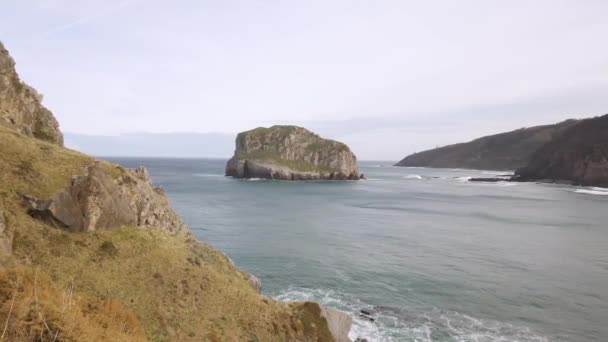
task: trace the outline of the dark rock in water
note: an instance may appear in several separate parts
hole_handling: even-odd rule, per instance
[[[472,182],[497,182],[506,181],[510,181],[510,178],[497,178],[491,177],[489,178],[470,178],[469,181]]]
[[[376,319],[372,317],[372,312],[367,310],[360,310],[359,314],[359,318],[360,317],[367,320],[371,322],[374,322],[375,320]]]
[[[369,342],[368,339],[360,337],[357,337],[355,341],[353,342]]]
[[[516,171],[515,179],[519,181],[535,181],[568,182],[579,185],[590,186],[608,187],[608,114],[604,116],[583,120],[565,131],[561,136],[544,146],[536,152],[528,165]]]
[[[257,178],[291,180],[360,180],[357,158],[346,145],[336,141],[325,139],[303,128],[295,126],[274,126],[269,128],[259,128],[249,131],[240,133],[237,137],[235,154],[228,162],[226,166],[226,175],[238,178]]]
[[[367,179],[365,175],[366,174],[361,173],[359,177],[359,179],[366,180]]]

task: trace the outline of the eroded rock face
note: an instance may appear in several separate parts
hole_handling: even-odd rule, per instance
[[[237,137],[235,154],[228,162],[226,168],[226,175],[239,178],[255,178],[297,180],[359,180],[360,176],[356,157],[345,144],[336,141],[325,139],[303,128],[294,126],[275,126],[268,128],[259,128],[249,131],[240,133]]]
[[[151,183],[147,170],[143,167],[134,170],[118,168],[120,175],[116,176],[105,166],[100,163],[96,163],[89,167],[86,175],[74,177],[69,188],[49,199],[39,199],[29,196],[24,196],[29,214],[59,228],[74,232],[88,232],[103,229],[117,228],[123,226],[133,226],[167,230],[176,233],[186,233],[190,231],[170,206],[167,198],[162,190],[154,187]]]
[[[321,316],[325,318],[328,324],[329,329],[331,333],[337,342],[352,342],[348,336],[352,325],[352,317],[348,314],[344,312],[334,308],[330,307],[321,306]]]
[[[515,180],[526,181],[536,180],[561,182],[565,181],[579,185],[608,187],[608,114],[604,116],[583,120],[563,133],[560,137],[542,147],[539,151],[535,153],[530,163],[525,167],[516,171]]]
[[[0,125],[8,127],[17,131],[25,135],[30,136],[63,146],[63,136],[59,129],[59,125],[52,113],[41,104],[42,96],[34,89],[21,81],[15,69],[15,63],[0,41]]]

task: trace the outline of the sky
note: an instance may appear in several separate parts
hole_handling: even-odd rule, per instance
[[[523,127],[608,113],[608,1],[542,1],[480,1],[334,0],[281,1],[107,0],[3,0],[0,16],[0,38],[16,60],[21,78],[44,94],[44,104],[55,113],[64,132],[80,135],[115,136],[147,133],[169,138],[178,132],[229,135],[252,128],[277,124],[297,124],[348,144],[362,160],[397,160],[413,152]]]

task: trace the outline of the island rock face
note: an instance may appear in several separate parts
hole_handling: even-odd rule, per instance
[[[308,130],[297,126],[274,126],[269,128],[258,128],[238,134],[236,141],[236,148],[234,156],[228,161],[226,168],[226,175],[238,178],[256,178],[294,180],[357,180],[361,178],[359,172],[357,159],[346,144],[322,138]]]
[[[528,164],[534,153],[547,143],[559,136],[567,129],[577,124],[577,120],[568,120],[557,124],[524,128],[509,132],[484,137],[465,143],[455,144],[413,154],[400,161],[395,166],[475,169],[490,170],[515,170]]]
[[[34,89],[21,81],[15,69],[15,63],[0,41],[0,125],[6,126],[26,135],[60,145],[63,145],[63,136],[59,129],[59,125],[52,113],[41,104],[42,96]]]
[[[567,130],[560,136],[540,149],[533,155],[529,164],[516,172],[514,179],[521,181],[564,181],[579,185],[608,187],[608,114],[604,116],[583,120]]]

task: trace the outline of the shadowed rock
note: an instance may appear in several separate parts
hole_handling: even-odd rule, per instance
[[[336,141],[325,139],[303,128],[294,126],[275,126],[268,128],[259,128],[249,131],[240,133],[237,137],[235,154],[228,162],[226,168],[226,175],[238,178],[254,178],[296,180],[359,180],[360,176],[356,157],[345,144]]]
[[[509,132],[484,137],[465,143],[461,143],[437,148],[413,154],[408,156],[395,165],[397,166],[476,169],[495,170],[515,170],[528,164],[533,154],[545,144],[559,136],[567,129],[576,124],[577,120],[568,120],[557,124],[524,128]]]
[[[544,146],[535,153],[530,163],[517,171],[514,179],[521,181],[535,181],[566,182],[579,185],[608,187],[608,114],[604,116],[583,120],[566,131],[558,138]]]

